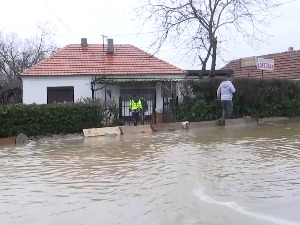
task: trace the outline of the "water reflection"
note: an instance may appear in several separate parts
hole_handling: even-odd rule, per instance
[[[224,127],[162,133],[91,138],[83,140],[65,141],[50,143],[31,143],[22,147],[0,149],[0,224],[46,225],[55,224],[73,225],[80,224],[138,224],[152,225],[183,224],[300,224],[299,208],[300,204],[300,167],[299,163],[300,151],[300,123],[268,125]]]

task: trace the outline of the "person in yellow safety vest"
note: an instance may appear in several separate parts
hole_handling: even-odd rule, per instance
[[[137,124],[139,120],[140,113],[142,109],[142,104],[140,99],[135,95],[133,95],[133,99],[131,101],[130,99],[129,106],[129,110],[132,114],[132,118],[133,120],[134,126],[137,126]]]

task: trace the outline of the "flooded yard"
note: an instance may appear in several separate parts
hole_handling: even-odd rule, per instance
[[[98,224],[113,225],[209,225],[242,225],[265,225],[280,224],[289,225],[300,224],[300,122],[291,123],[275,123],[245,126],[219,127],[135,135],[126,135],[114,137],[98,137],[74,140],[39,143],[32,142],[25,146],[13,147],[0,147],[0,225],[94,225]]]

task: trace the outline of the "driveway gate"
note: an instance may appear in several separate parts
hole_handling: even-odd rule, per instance
[[[176,122],[176,111],[178,103],[178,97],[176,96],[176,92],[173,90],[166,90],[164,91],[163,92],[163,123],[167,123]]]
[[[141,115],[140,118],[139,124],[143,125],[152,123],[154,119],[156,103],[156,90],[154,89],[121,89],[120,92],[121,95],[119,99],[120,119],[122,119],[125,124],[126,125],[133,126],[133,124],[131,114],[129,111],[129,101],[134,98],[132,97],[135,95],[139,98],[143,98],[147,101],[148,109],[144,112],[144,116]]]

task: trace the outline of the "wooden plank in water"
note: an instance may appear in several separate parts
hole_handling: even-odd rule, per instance
[[[191,122],[189,124],[189,129],[194,129],[203,128],[212,127],[219,126],[218,122],[219,124],[219,121],[217,120],[210,120],[212,121],[207,121]]]
[[[103,136],[110,134],[114,134],[118,135],[121,134],[120,128],[118,127],[106,127],[102,128],[97,128],[83,129],[84,136],[86,137]]]
[[[150,125],[140,125],[136,126],[126,126],[120,127],[121,133],[124,134],[131,134],[148,133],[152,133],[152,129]]]
[[[15,146],[16,142],[16,137],[7,137],[3,138],[0,138],[0,146]]]
[[[271,123],[282,122],[286,122],[290,121],[290,118],[286,117],[270,117],[266,118],[262,118],[258,119],[258,123]]]
[[[227,119],[226,122],[226,126],[242,125],[248,125],[255,124],[253,125],[257,124],[257,119],[253,118],[237,118],[235,119]]]
[[[174,131],[180,129],[182,129],[182,122],[175,122],[173,123],[163,123],[151,124],[152,130],[155,131]]]

